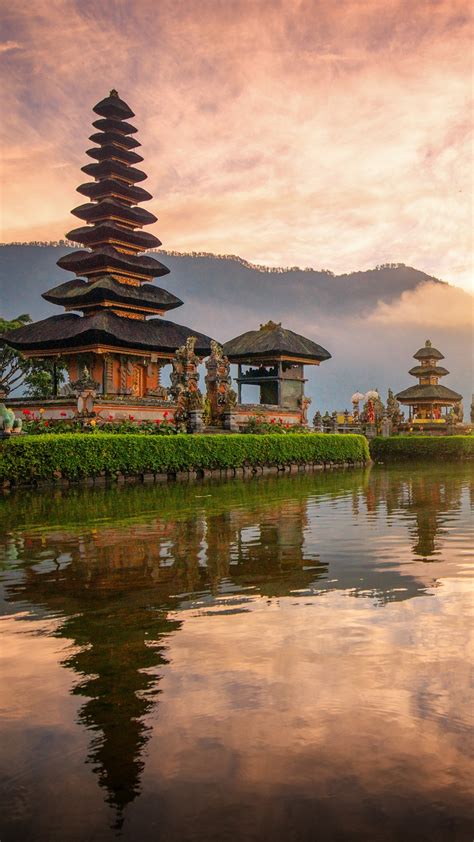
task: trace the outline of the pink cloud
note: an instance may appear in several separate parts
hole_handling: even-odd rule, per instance
[[[308,0],[221,3],[203,0],[197,14],[194,2],[78,3],[68,0],[39,0],[32,16],[30,4],[21,1],[3,10],[8,31],[24,48],[7,52],[3,64],[5,99],[4,148],[15,149],[16,159],[4,162],[3,240],[60,237],[71,225],[67,212],[78,202],[74,189],[81,179],[94,103],[115,86],[134,109],[155,208],[161,218],[155,230],[168,248],[238,253],[257,262],[324,266],[338,273],[386,261],[402,261],[463,286],[469,284],[472,217],[468,177],[473,162],[469,139],[470,55],[469,4],[463,0],[379,3],[374,0],[347,0],[336,5]],[[55,170],[59,161],[72,166]]]

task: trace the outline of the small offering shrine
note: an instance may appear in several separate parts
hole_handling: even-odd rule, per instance
[[[307,409],[311,401],[305,396],[304,389],[304,365],[318,365],[332,356],[328,351],[311,340],[282,327],[281,323],[269,322],[260,326],[259,330],[248,331],[225,343],[223,350],[229,361],[238,366],[238,375],[236,381],[238,390],[237,403],[228,413],[228,426],[233,430],[245,425],[251,417],[259,416],[268,421],[273,419],[293,425],[298,424],[307,425]],[[259,390],[259,403],[242,404],[242,390],[243,386],[257,386]]]
[[[437,364],[445,357],[440,351],[433,347],[430,340],[426,340],[425,345],[413,355],[418,364],[409,370],[410,374],[419,380],[418,385],[410,387],[398,393],[395,397],[400,403],[409,407],[409,424],[425,428],[442,426],[449,420],[462,420],[459,416],[459,407],[463,397],[456,392],[438,383],[439,379],[449,374],[449,370]]]
[[[84,224],[68,232],[67,238],[86,247],[60,257],[58,266],[77,276],[42,294],[47,301],[64,307],[66,312],[14,330],[4,337],[8,344],[28,358],[60,360],[67,368],[70,382],[49,401],[41,401],[45,418],[73,417],[77,406],[71,399],[79,394],[86,371],[88,412],[111,419],[132,414],[137,419],[160,418],[160,409],[174,415],[169,403],[173,395],[159,383],[162,366],[173,363],[177,349],[185,347],[193,337],[192,349],[198,361],[210,353],[210,337],[161,317],[166,313],[182,305],[182,301],[171,293],[150,283],[154,278],[168,275],[169,269],[145,251],[161,245],[159,238],[141,229],[157,221],[156,216],[137,205],[152,198],[151,194],[136,184],[148,178],[137,166],[143,159],[136,151],[140,144],[135,138],[137,130],[129,121],[135,114],[113,89],[93,110],[98,117],[93,124],[95,131],[89,139],[95,145],[85,153],[94,161],[81,168],[92,180],[80,185],[76,190],[90,200],[71,211]]]

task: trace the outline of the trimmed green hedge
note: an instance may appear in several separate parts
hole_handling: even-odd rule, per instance
[[[178,435],[170,437],[149,437],[133,434],[89,434],[67,434],[14,437],[4,440],[0,447],[0,479],[23,483],[52,478],[56,475],[71,479],[102,474],[112,476],[117,473],[140,474],[149,472],[168,473],[179,471],[249,466],[318,463],[364,462],[370,459],[366,438],[358,435],[305,434],[288,436],[227,434],[223,435]]]
[[[395,436],[387,438],[376,437],[370,442],[370,452],[373,460],[382,462],[406,460],[457,460],[472,459],[474,455],[474,436],[439,436],[412,435],[408,436]]]

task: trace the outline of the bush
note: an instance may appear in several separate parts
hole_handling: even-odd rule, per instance
[[[366,438],[356,435],[309,434],[286,436],[242,435],[238,434],[151,436],[105,433],[87,435],[71,433],[67,434],[14,437],[4,440],[0,447],[0,479],[23,483],[60,476],[71,479],[102,474],[110,476],[120,473],[140,474],[148,472],[171,473],[178,471],[269,465],[320,463],[364,462],[370,458]]]
[[[427,459],[434,460],[444,459],[449,460],[460,460],[474,458],[474,436],[440,436],[412,435],[410,436],[395,436],[387,438],[376,437],[370,442],[370,452],[374,461],[386,462],[390,461]]]

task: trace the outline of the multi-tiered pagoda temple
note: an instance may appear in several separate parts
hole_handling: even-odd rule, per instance
[[[431,424],[444,423],[447,419],[442,414],[442,408],[451,408],[462,400],[462,396],[456,392],[438,383],[439,378],[448,375],[449,371],[437,363],[445,357],[440,351],[433,347],[430,340],[426,340],[425,346],[421,348],[413,355],[418,364],[410,369],[408,373],[418,379],[419,385],[407,388],[396,395],[397,400],[401,403],[409,406],[409,419],[411,423],[427,425]]]
[[[206,357],[210,351],[210,338],[195,331],[159,317],[183,303],[175,295],[149,282],[168,273],[168,268],[144,252],[161,244],[157,237],[141,229],[158,220],[153,214],[137,205],[152,198],[151,194],[137,185],[148,177],[135,166],[144,159],[135,151],[140,145],[134,136],[138,130],[127,121],[135,116],[128,105],[113,91],[92,109],[100,117],[92,124],[96,132],[89,138],[95,145],[85,153],[94,160],[81,169],[92,180],[80,185],[76,190],[90,200],[71,211],[85,224],[68,232],[67,238],[84,246],[86,250],[73,251],[57,261],[59,266],[77,276],[43,294],[46,300],[64,307],[66,312],[23,327],[8,334],[7,343],[29,358],[59,357],[66,362],[71,383],[78,380],[86,367],[102,398],[130,398],[150,404],[164,398],[164,391],[160,386],[160,368],[173,359],[176,350],[191,336],[196,337],[195,354]]]

